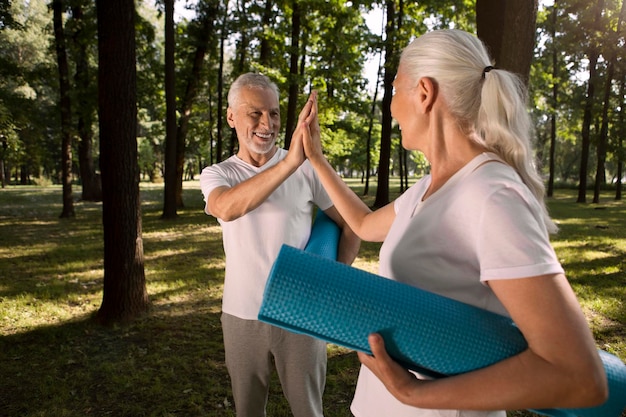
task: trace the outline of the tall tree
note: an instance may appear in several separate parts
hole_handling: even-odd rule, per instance
[[[600,41],[595,34],[595,26],[600,24],[603,8],[604,10],[604,0],[598,0],[594,7],[593,12],[594,18],[591,24],[593,28],[589,37],[586,52],[589,62],[589,78],[587,84],[587,91],[585,99],[584,111],[581,134],[582,140],[582,148],[579,172],[579,181],[577,203],[586,203],[587,182],[588,172],[588,165],[591,141],[591,127],[593,116],[593,110],[595,98],[595,89],[597,81],[597,74],[598,70],[597,66],[600,55]]]
[[[165,12],[165,87],[166,109],[166,137],[165,141],[164,188],[164,202],[162,218],[169,219],[177,217],[177,203],[176,198],[178,185],[177,166],[177,148],[176,95],[175,68],[175,35],[174,12],[174,0],[164,0]]]
[[[265,7],[263,13],[262,22],[262,26],[264,29],[261,35],[260,49],[259,60],[260,65],[267,67],[271,66],[271,46],[269,32],[269,28],[271,27],[273,20],[273,0],[265,0]]]
[[[550,117],[551,126],[550,133],[549,164],[549,176],[547,190],[547,196],[552,198],[554,191],[555,163],[556,142],[557,120],[557,114],[559,91],[559,71],[558,54],[556,38],[557,10],[556,0],[552,8],[550,27],[550,32],[552,40],[551,52],[552,64],[552,105]]]
[[[293,131],[295,129],[299,90],[300,81],[298,64],[300,55],[301,17],[302,12],[300,2],[300,0],[292,0],[291,35],[290,51],[289,56],[290,60],[288,84],[288,103],[285,127],[285,148],[289,148]]]
[[[199,15],[198,20],[189,26],[190,31],[192,31],[191,36],[196,46],[191,58],[191,68],[186,78],[186,84],[185,91],[180,104],[178,125],[176,135],[176,166],[177,172],[176,205],[180,208],[184,207],[182,196],[186,143],[192,111],[192,107],[197,97],[202,80],[202,70],[205,57],[207,55],[211,42],[214,38],[214,18],[218,12],[218,2],[214,0],[200,3],[198,10]]]
[[[225,46],[227,35],[227,24],[229,1],[227,0],[221,10],[220,16],[222,18],[220,26],[219,62],[217,78],[217,134],[215,150],[215,162],[222,162],[223,136],[223,119],[224,79],[224,70]]]
[[[0,132],[7,141],[7,148],[4,152],[6,177],[9,178],[11,170],[15,177],[15,181],[24,185],[31,184],[32,176],[61,178],[61,123],[59,123],[59,70],[56,54],[50,54],[50,47],[55,44],[54,33],[49,30],[53,19],[53,10],[45,0],[13,0],[10,6],[11,22],[0,29]]]
[[[606,73],[601,116],[601,126],[597,146],[597,161],[594,191],[593,203],[600,203],[600,192],[603,185],[606,184],[606,175],[605,166],[608,143],[609,121],[609,108],[611,105],[611,97],[613,88],[615,69],[617,62],[617,51],[624,48],[619,45],[622,21],[626,10],[626,1],[622,0],[622,6],[617,18],[617,22],[615,30],[609,29],[607,38],[608,42],[604,42],[604,46],[609,48],[606,57],[608,61]]]
[[[377,103],[377,99],[379,87],[381,70],[382,58],[382,51],[380,51],[379,56],[378,68],[376,80],[374,87],[374,91],[369,119],[367,136],[366,147],[366,155],[365,178],[365,182],[363,194],[365,196],[367,196],[369,192],[369,186],[371,167],[371,143],[374,120]]]
[[[145,280],[143,245],[142,240],[141,208],[139,194],[139,171],[137,159],[136,53],[135,48],[135,9],[134,0],[97,0],[98,50],[99,65],[98,70],[98,93],[100,140],[100,162],[103,189],[104,281],[103,300],[95,318],[101,323],[108,324],[130,320],[147,310],[149,303]]]
[[[70,91],[69,70],[63,22],[63,14],[64,8],[62,0],[53,0],[52,4],[53,12],[53,22],[55,38],[55,43],[59,77],[59,82],[61,121],[61,126],[62,144],[61,148],[62,166],[62,194],[63,206],[60,218],[76,217],[73,202],[72,187],[72,124]]]
[[[535,32],[538,4],[538,0],[524,1],[476,0],[476,13],[477,35],[487,46],[492,57],[495,61],[496,66],[519,74],[528,85],[530,69],[535,41]]]
[[[621,103],[618,114],[618,122],[616,132],[617,132],[616,165],[617,165],[616,172],[616,189],[615,200],[622,200],[622,189],[623,167],[625,158],[626,150],[624,147],[624,140],[623,138],[626,134],[626,87],[626,71],[622,76],[619,91],[619,97],[621,97]]]
[[[96,173],[93,148],[93,140],[94,134],[93,127],[95,108],[95,92],[94,79],[89,63],[89,48],[96,36],[92,36],[95,30],[95,20],[92,12],[90,19],[85,16],[85,7],[93,11],[93,7],[88,3],[82,4],[74,0],[71,5],[72,16],[71,25],[73,29],[72,41],[75,52],[75,73],[74,77],[75,95],[77,102],[77,131],[79,139],[78,149],[79,165],[82,188],[82,199],[86,201],[101,201],[102,197],[100,178]]]
[[[382,126],[379,161],[378,168],[378,183],[374,205],[375,208],[381,207],[385,205],[389,202],[389,181],[391,150],[392,118],[390,108],[393,92],[393,82],[396,75],[399,57],[399,52],[396,45],[395,38],[399,23],[396,8],[395,0],[386,0],[386,24],[385,31],[386,35],[385,44],[385,58],[383,82],[382,117]]]

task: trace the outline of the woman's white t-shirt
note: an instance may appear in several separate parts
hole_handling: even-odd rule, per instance
[[[494,154],[486,153],[478,156],[448,180],[444,186],[424,201],[423,197],[430,183],[430,177],[426,176],[408,190],[394,202],[396,217],[380,250],[379,275],[399,281],[491,311],[509,316],[506,310],[486,283],[490,280],[522,278],[564,272],[549,241],[549,236],[543,221],[541,206],[511,167],[503,163]],[[485,412],[446,410],[426,410],[407,406],[396,400],[367,368],[362,365],[351,410],[358,417],[505,417],[504,411]]]

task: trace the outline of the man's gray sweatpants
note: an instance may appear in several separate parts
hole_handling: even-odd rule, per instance
[[[230,376],[237,417],[264,417],[272,371],[275,365],[284,394],[289,403],[294,417],[323,417],[322,397],[325,385],[327,358],[326,343],[318,339],[290,332],[257,320],[245,320],[222,312],[221,318],[224,340],[226,365]]]

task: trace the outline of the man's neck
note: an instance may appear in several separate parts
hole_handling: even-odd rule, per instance
[[[237,153],[237,157],[253,166],[260,167],[266,164],[270,160],[271,160],[278,150],[278,146],[274,146],[269,152],[263,154],[259,154],[245,151],[241,150]]]

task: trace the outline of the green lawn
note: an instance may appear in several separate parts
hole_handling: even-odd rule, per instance
[[[203,214],[203,203],[197,182],[185,182],[185,208],[176,220],[161,221],[162,185],[142,184],[143,231],[147,284],[152,304],[150,313],[130,325],[107,328],[96,326],[90,319],[101,303],[103,270],[101,204],[76,201],[76,219],[58,219],[61,209],[61,187],[10,186],[0,191],[0,416],[234,416],[224,362],[219,318],[224,262],[220,229],[215,220]],[[552,213],[562,230],[554,239],[554,245],[585,311],[599,347],[626,360],[626,228],[626,203],[613,201],[608,193],[601,204],[576,204],[574,191],[560,191],[550,203]],[[325,404],[327,417],[351,416],[348,409],[359,368],[355,353],[329,345],[329,365]],[[289,416],[288,408],[276,381],[269,396],[268,416]],[[365,243],[354,266],[376,272],[378,245]],[[517,411],[509,416],[532,416],[527,412]],[[357,190],[363,189],[359,182],[351,180],[350,184]],[[371,204],[373,195],[364,199]]]

